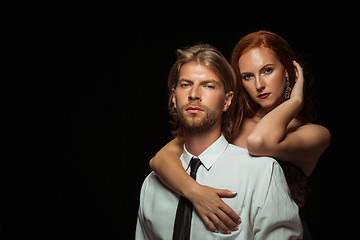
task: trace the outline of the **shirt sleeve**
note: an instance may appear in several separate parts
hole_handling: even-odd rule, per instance
[[[272,170],[270,176],[270,180],[265,199],[254,220],[254,228],[253,228],[255,239],[267,240],[298,239],[302,239],[302,226],[298,211],[298,208],[295,202],[291,199],[290,192],[285,179],[284,174],[279,164],[275,160],[272,165]]]
[[[137,222],[135,235],[135,239],[138,240],[150,240],[150,237],[148,236],[146,222],[145,224],[145,219],[143,213],[144,200],[145,198],[148,180],[147,177],[143,184],[141,189],[140,196],[139,210],[138,211]]]

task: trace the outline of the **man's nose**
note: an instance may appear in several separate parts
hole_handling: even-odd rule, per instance
[[[190,102],[192,99],[192,101],[195,100],[201,100],[201,95],[200,91],[201,91],[199,87],[197,86],[193,86],[190,91],[189,94],[188,98]]]
[[[257,90],[258,92],[259,90],[259,92],[265,88],[265,83],[261,77],[257,77],[255,82],[255,86]]]

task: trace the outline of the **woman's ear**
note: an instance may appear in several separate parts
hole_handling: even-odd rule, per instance
[[[230,106],[231,105],[234,94],[233,91],[228,91],[230,92],[226,93],[225,98],[223,110],[223,112],[227,111]]]
[[[285,74],[286,78],[289,78],[289,75],[286,69],[285,70]]]

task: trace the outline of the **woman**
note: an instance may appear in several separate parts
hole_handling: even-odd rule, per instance
[[[330,143],[330,132],[324,127],[311,123],[312,117],[309,112],[309,105],[304,93],[304,79],[302,67],[296,62],[296,56],[287,42],[276,34],[266,31],[259,31],[247,35],[238,42],[233,51],[231,59],[231,64],[237,76],[239,93],[237,124],[229,141],[233,144],[247,149],[252,156],[269,156],[278,160],[282,165],[293,198],[301,210],[302,209],[307,191],[306,186],[307,178],[313,171],[320,157]],[[202,220],[209,230],[214,231],[219,230],[227,232],[234,229],[241,220],[231,208],[222,201],[220,197],[233,197],[237,194],[227,190],[216,189],[201,185],[196,182],[186,173],[181,164],[179,158],[182,153],[182,142],[176,137],[159,151],[149,164],[152,168],[168,186],[191,201]]]

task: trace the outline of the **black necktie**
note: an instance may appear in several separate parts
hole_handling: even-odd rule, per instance
[[[176,215],[173,234],[173,240],[189,240],[190,238],[190,234],[191,222],[193,206],[191,202],[187,199],[181,196],[180,197],[180,198],[177,210]],[[196,173],[198,169],[198,168],[201,164],[201,161],[197,158],[193,157],[190,162],[190,171],[191,171],[190,175],[195,181],[196,179]]]

